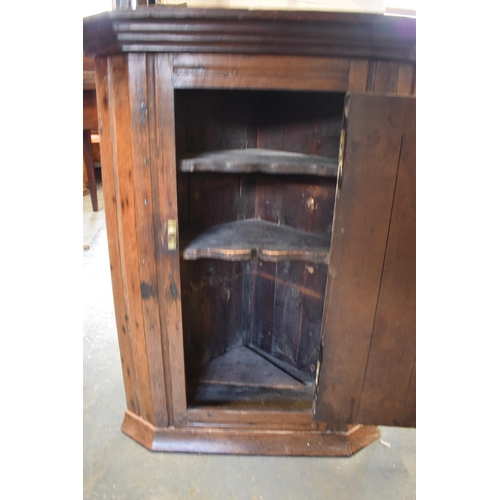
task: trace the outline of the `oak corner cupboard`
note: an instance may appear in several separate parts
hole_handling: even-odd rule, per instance
[[[171,8],[154,7],[111,11],[84,19],[84,50],[95,59],[103,188],[115,311],[127,407],[122,427],[124,433],[151,450],[240,454],[348,456],[379,437],[378,424],[415,427],[415,20],[370,14]]]

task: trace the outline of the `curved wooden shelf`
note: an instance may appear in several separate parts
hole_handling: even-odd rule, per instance
[[[203,172],[254,173],[312,175],[337,177],[338,163],[332,159],[320,156],[289,152],[252,148],[247,149],[216,151],[193,155],[180,161],[180,170],[184,172]]]
[[[309,233],[286,226],[255,219],[247,219],[213,226],[195,238],[184,248],[183,257],[187,260],[194,260],[202,258],[211,258],[232,261],[248,260],[255,256],[264,261],[277,261],[292,260],[305,261],[317,263],[327,263],[329,254],[330,235],[321,235]]]

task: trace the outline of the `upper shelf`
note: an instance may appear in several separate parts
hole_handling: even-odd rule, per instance
[[[258,172],[272,174],[299,174],[337,177],[338,163],[332,159],[324,157],[304,154],[263,149],[244,149],[242,150],[231,150],[208,152],[182,159],[180,163],[180,170],[184,172],[200,171],[238,173],[251,173]]]
[[[286,226],[255,219],[247,219],[213,226],[195,238],[185,248],[183,254],[185,260],[195,260],[201,258],[212,258],[231,261],[247,260],[255,256],[264,261],[273,261],[294,260],[318,263],[328,263],[330,235],[321,235],[309,233]]]

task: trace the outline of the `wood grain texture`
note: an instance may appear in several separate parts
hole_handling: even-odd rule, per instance
[[[352,94],[348,104],[348,119],[346,125],[346,143],[341,184],[338,184],[333,227],[331,260],[329,266],[323,325],[323,358],[318,388],[316,415],[320,420],[337,423],[356,423],[359,407],[375,317],[393,203],[407,100],[403,98],[360,94]]]
[[[242,428],[268,430],[289,430],[312,431],[323,431],[327,429],[326,423],[317,423],[312,420],[312,413],[311,409],[304,411],[279,411],[239,410],[223,409],[216,407],[205,407],[201,408],[188,408],[186,426],[193,427]],[[344,432],[348,432],[348,426],[345,426]]]
[[[129,54],[128,59],[131,132],[137,140],[131,141],[132,151],[132,166],[135,204],[137,247],[138,255],[138,267],[140,279],[140,292],[144,322],[144,328],[151,388],[154,419],[153,424],[160,425],[168,425],[168,418],[164,369],[162,354],[162,346],[156,262],[155,258],[153,201],[152,197],[151,160],[149,152],[149,126],[147,116],[148,91],[147,86],[146,56],[142,54]]]
[[[244,288],[245,267],[243,262],[229,262],[211,259],[202,259],[194,261],[182,261],[182,283],[183,332],[185,351],[186,374],[196,376],[200,365],[222,354],[235,345],[240,345],[249,325],[243,312],[243,307],[250,302],[248,291]]]
[[[174,84],[176,88],[202,88],[275,89],[316,90],[338,92],[346,91],[348,87],[349,69],[349,61],[338,58],[312,58],[296,56],[266,56],[254,55],[250,56],[207,54],[175,54],[174,59]]]
[[[98,116],[97,109],[96,94],[95,90],[84,90],[83,95],[83,130],[98,131]]]
[[[375,427],[338,427],[348,422],[386,423],[410,426],[415,420],[416,365],[410,336],[412,283],[410,241],[411,180],[402,168],[411,162],[411,149],[399,151],[404,112],[390,98],[374,95],[373,104],[351,95],[339,183],[334,177],[306,175],[268,175],[270,166],[257,166],[227,175],[225,163],[221,172],[177,172],[178,160],[187,153],[260,148],[327,157],[336,165],[344,113],[343,102],[346,91],[386,92],[410,95],[415,93],[415,21],[373,15],[180,9],[170,8],[106,13],[84,21],[84,46],[88,54],[109,54],[109,61],[98,60],[96,75],[108,237],[119,341],[128,411],[122,429],[149,449],[220,453],[315,455],[349,455],[379,436]],[[205,258],[194,261],[181,260],[186,237],[223,223],[240,223],[252,218],[293,228],[325,240],[330,265],[300,261],[261,262],[251,249],[248,261],[234,262]],[[239,385],[199,372],[200,364],[221,355],[238,345],[254,344],[254,351],[299,380],[315,375],[323,319],[323,344],[319,387],[313,416],[314,384],[305,385],[303,391],[287,387],[252,385],[265,370],[258,367],[245,372],[250,383]],[[180,233],[175,250],[167,246],[167,221],[177,221]]]
[[[122,264],[124,299],[127,303],[127,315],[126,319],[129,329],[141,411],[139,415],[151,423],[155,422],[148,358],[148,353],[144,328],[144,317],[140,292],[141,282],[139,271],[139,261],[138,244],[136,231],[135,194],[133,178],[133,161],[131,143],[121,138],[131,137],[129,78],[127,56],[114,56],[109,59],[109,64],[111,125],[115,138],[113,142],[114,171],[115,193],[117,205],[118,235],[120,242],[120,256]]]
[[[183,258],[187,260],[194,260],[202,258],[213,258],[231,261],[248,260],[254,257],[264,261],[270,261],[297,260],[311,262],[326,262],[329,254],[329,236],[308,233],[286,226],[255,219],[247,219],[218,225],[210,228],[190,241],[184,248]]]
[[[237,150],[213,151],[196,155],[188,158],[183,158],[180,162],[180,168],[182,172],[205,171],[212,171],[231,173],[253,173],[257,172],[271,174],[302,174],[335,177],[337,173],[337,166],[333,159],[314,155],[309,155],[284,151],[277,151],[254,148]]]
[[[286,388],[289,389],[298,388],[302,388],[303,384],[290,376],[251,350],[243,346],[240,346],[233,349],[204,365],[199,376],[199,381],[203,383],[210,383],[226,385],[252,386],[259,387]]]
[[[358,92],[365,91],[367,87],[368,73],[369,61],[365,59],[350,59],[349,77],[348,84],[348,90],[351,92]]]
[[[413,421],[401,418],[412,376],[415,361],[416,341],[416,161],[416,117],[415,100],[407,101],[404,123],[402,129],[402,140],[397,177],[385,258],[369,354],[363,386],[359,411],[356,421],[360,423],[369,423],[376,422],[382,425],[410,426]]]
[[[401,95],[406,94],[411,95],[415,95],[416,90],[415,89],[416,71],[415,64],[409,64],[401,64],[399,68],[399,76],[398,80],[397,93]]]
[[[110,265],[110,271],[112,284],[115,316],[127,409],[139,415],[141,411],[133,355],[128,318],[128,305],[125,298],[122,263],[120,246],[117,195],[116,190],[114,149],[113,145],[116,135],[111,118],[109,76],[107,58],[96,58],[96,89],[99,106],[99,130],[101,137],[101,166],[103,193],[105,208],[106,227]]]
[[[368,426],[355,426],[347,432],[338,432],[324,433],[316,431],[287,431],[257,430],[249,431],[234,429],[192,429],[156,428],[130,412],[126,412],[121,430],[148,449],[155,451],[198,453],[265,455],[306,456],[350,456],[361,448],[374,441],[380,437],[380,432],[376,427]]]
[[[150,130],[151,165],[155,244],[155,257],[157,264],[158,288],[158,296],[163,298],[159,301],[162,336],[163,359],[165,370],[170,425],[176,425],[187,408],[184,375],[184,351],[183,346],[180,277],[179,249],[169,250],[167,242],[167,220],[178,220],[175,139],[175,121],[172,60],[171,56],[164,54],[149,56],[147,61],[149,126]]]
[[[98,204],[94,164],[92,156],[92,152],[91,135],[90,130],[83,130],[83,153],[84,163],[89,184],[89,188],[91,197],[92,208],[94,212],[98,212]]]
[[[84,19],[83,24],[84,50],[87,55],[124,52],[200,53],[246,54],[315,55],[327,57],[340,57],[379,58],[409,61],[415,59],[415,19],[409,19],[370,14],[362,14],[325,12],[251,11],[227,9],[192,9],[170,8],[166,9],[139,9],[135,11],[119,11],[104,13]]]

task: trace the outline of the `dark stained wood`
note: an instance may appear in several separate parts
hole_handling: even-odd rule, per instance
[[[84,19],[83,26],[84,47],[86,55],[99,55],[105,53],[131,52],[194,53],[309,55],[329,57],[342,57],[377,58],[410,61],[415,59],[415,19],[410,19],[368,14],[281,11],[252,11],[225,9],[213,9],[158,8],[104,13]]]
[[[89,186],[93,211],[96,212],[98,211],[98,204],[94,164],[92,157],[92,152],[91,135],[90,130],[83,130],[83,155]]]
[[[120,242],[120,256],[122,265],[124,297],[128,305],[126,320],[130,331],[130,337],[140,403],[140,415],[148,421],[154,423],[155,419],[147,348],[144,329],[144,320],[141,295],[141,280],[139,272],[139,263],[138,244],[136,231],[135,192],[133,178],[133,161],[131,143],[127,141],[121,141],[119,148],[117,143],[113,142],[113,164],[119,238]],[[127,56],[116,56],[109,59],[108,66],[110,92],[109,99],[111,111],[111,124],[112,134],[116,137],[131,137],[129,78]]]
[[[295,365],[297,369],[303,373],[307,373],[309,379],[314,379],[316,375],[316,369],[318,360],[322,326],[325,293],[327,277],[327,266],[322,264],[315,264],[309,263],[304,266],[303,287],[314,292],[318,295],[304,294],[302,300],[302,305],[303,309],[301,317],[301,323],[296,362]]]
[[[98,119],[96,98],[96,94],[95,90],[89,91],[84,89],[83,96],[83,130],[96,131],[98,130]]]
[[[348,456],[378,437],[378,430],[357,422],[414,425],[416,372],[410,331],[410,291],[396,277],[411,255],[411,237],[398,237],[413,226],[408,221],[408,176],[398,174],[401,139],[396,136],[404,115],[392,98],[374,95],[374,105],[355,107],[369,96],[351,97],[345,136],[341,139],[345,91],[415,94],[415,20],[359,14],[143,8],[102,14],[83,21],[85,53],[99,55],[96,75],[109,248],[117,324],[127,404],[123,431],[150,449],[170,451]],[[191,239],[220,224],[245,226],[260,218],[259,225],[319,239],[328,259],[295,260],[296,254],[265,255],[260,246],[251,244],[249,260],[235,261],[210,258],[182,259]],[[190,154],[234,150],[263,149],[325,157],[335,166],[343,142],[338,176],[291,174],[268,175],[273,163],[228,174],[224,163],[221,172],[178,170],[180,160]],[[221,366],[234,352],[249,351],[266,365],[306,384],[291,389],[261,379],[267,368],[248,369],[251,363],[233,363],[231,372],[203,373],[203,364]],[[169,219],[178,229],[175,248],[167,246]],[[318,358],[322,358],[318,388],[313,384]],[[415,149],[401,152],[401,166]],[[84,85],[92,86],[91,74],[84,74]]]
[[[400,65],[396,62],[378,61],[376,68],[373,91],[377,92],[396,93],[398,88]]]
[[[174,84],[176,88],[232,88],[271,89],[317,90],[342,92],[348,89],[349,65],[348,60],[328,57],[320,58],[312,58],[297,56],[267,56],[253,55],[249,56],[209,54],[175,54],[174,59]]]
[[[329,252],[329,237],[305,232],[289,227],[254,219],[248,219],[214,226],[192,240],[184,249],[183,255],[184,259],[191,260],[203,258],[214,258],[232,261],[245,260],[255,257],[265,261],[298,260],[312,262],[326,262]]]
[[[399,95],[404,94],[415,95],[415,64],[401,64],[399,70],[399,74],[397,92]]]
[[[180,237],[182,241],[191,232],[201,232],[214,225],[233,221],[241,218],[239,214],[243,208],[245,193],[242,189],[242,179],[237,175],[226,175],[218,173],[193,173],[188,175],[187,186],[188,213],[186,223],[181,229]],[[181,241],[181,246],[185,242]]]
[[[337,173],[337,165],[331,159],[313,155],[250,148],[250,149],[219,151],[213,151],[182,159],[180,163],[180,169],[185,172],[202,171],[213,171],[231,173],[249,173],[258,172],[270,174],[303,174],[335,177]]]
[[[258,430],[250,431],[235,429],[206,429],[188,428],[182,429],[168,428],[158,429],[130,412],[126,412],[122,427],[122,431],[147,448],[154,451],[183,452],[227,454],[240,454],[243,449],[249,454],[254,455],[322,456],[350,456],[357,451],[380,437],[380,432],[375,426],[355,426],[347,432],[332,432],[327,434],[316,431],[286,431]]]
[[[369,61],[365,59],[350,59],[349,77],[348,86],[350,92],[365,91],[367,87]]]
[[[300,288],[303,281],[303,272],[306,265],[302,262],[294,262],[286,261],[278,263],[276,271],[276,285],[275,294],[272,348],[271,352],[273,356],[288,363],[292,366],[296,366],[296,362],[301,328],[301,320],[303,312],[303,295]]]
[[[188,384],[188,399],[190,408],[198,408],[205,407],[245,411],[269,411],[273,412],[280,411],[311,411],[314,393],[314,387],[310,385],[305,385],[291,389],[289,388],[261,387],[246,385],[235,385],[208,383],[197,383],[193,385]]]
[[[323,326],[323,360],[321,366],[315,417],[321,420],[338,423],[351,423],[357,421],[372,336],[376,315],[399,164],[402,137],[407,105],[411,105],[412,99],[380,95],[352,94],[349,99],[345,154],[343,160],[341,188],[337,187],[337,195],[333,228],[331,261],[329,267]]]
[[[239,346],[203,365],[198,380],[202,383],[207,383],[227,385],[242,386],[264,387],[292,389],[297,388],[303,388],[303,384],[275,366],[258,354],[244,346]]]
[[[187,408],[184,374],[184,355],[182,329],[179,250],[169,250],[167,239],[167,220],[178,220],[176,180],[175,134],[174,92],[172,82],[172,57],[166,54],[159,54],[148,58],[147,75],[149,88],[147,105],[150,131],[151,165],[155,244],[155,257],[157,264],[158,286],[158,296],[163,298],[159,302],[162,333],[162,345],[167,389],[169,420],[170,425],[176,425]]]
[[[386,425],[412,426],[412,420],[401,419],[415,362],[416,340],[416,158],[415,138],[416,134],[416,117],[415,100],[409,100],[406,105],[406,113],[402,131],[402,142],[388,239],[373,331],[359,409],[356,421],[360,423],[370,423],[375,422]]]
[[[128,59],[130,94],[130,116],[132,127],[132,133],[137,140],[131,142],[132,150],[133,178],[135,197],[136,230],[138,253],[138,265],[140,280],[140,291],[144,321],[144,330],[152,395],[152,400],[155,425],[168,425],[168,419],[162,350],[157,274],[154,247],[154,221],[151,172],[151,160],[149,152],[149,126],[147,116],[148,91],[146,77],[146,56],[142,54],[129,54]]]
[[[110,270],[113,292],[115,317],[127,408],[137,415],[141,414],[133,354],[131,336],[128,319],[128,304],[126,300],[123,281],[124,273],[120,247],[121,246],[118,217],[118,209],[116,187],[114,179],[115,170],[114,166],[115,158],[114,142],[116,138],[111,116],[110,103],[110,93],[108,67],[108,62],[106,58],[98,58],[96,62],[96,89],[99,106],[99,130],[101,137],[101,162],[102,182],[105,211],[106,227],[110,265]]]
[[[290,375],[290,376],[306,385],[313,383],[313,379],[295,368],[291,365],[275,357],[268,353],[253,345],[248,345],[248,348],[255,352],[286,373]]]
[[[246,410],[222,409],[218,407],[201,407],[199,408],[190,408],[187,412],[187,426],[192,427],[240,428],[270,430],[290,430],[313,431],[323,431],[327,429],[327,425],[324,423],[311,422],[311,408],[305,411],[290,411],[289,409],[280,411],[272,411]],[[344,426],[343,430],[347,432],[350,426]]]
[[[196,371],[200,365],[222,354],[235,345],[240,345],[249,325],[245,320],[242,310],[245,304],[250,303],[249,292],[244,288],[245,271],[244,264],[240,262],[229,262],[209,259],[202,259],[195,261],[183,261],[181,270],[185,272],[181,276],[183,319],[183,333],[185,350],[186,370],[188,374]]]
[[[416,361],[413,367],[412,374],[408,388],[405,402],[400,416],[399,421],[404,423],[405,426],[412,427],[416,427]]]
[[[252,309],[251,314],[251,332],[250,345],[254,346],[271,355],[272,349],[274,314],[274,301],[276,284],[275,279],[277,263],[269,262],[263,262],[255,258],[252,262],[252,288],[251,305]]]
[[[300,229],[309,232],[321,235],[330,240],[335,200],[335,179],[325,178],[318,178],[315,182],[310,178],[297,176],[293,178],[287,179],[287,183],[283,182],[280,195],[281,202],[280,223]]]

